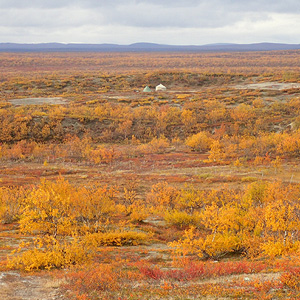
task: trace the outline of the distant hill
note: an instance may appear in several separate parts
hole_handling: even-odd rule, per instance
[[[107,44],[75,44],[51,43],[29,44],[5,43],[0,43],[0,52],[228,52],[261,51],[284,50],[291,50],[300,49],[300,44],[291,44],[269,43],[239,44],[211,44],[199,46],[193,45],[179,46],[181,45],[169,45],[150,43],[136,43],[129,45]]]

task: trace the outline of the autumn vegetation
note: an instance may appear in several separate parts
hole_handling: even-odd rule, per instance
[[[299,51],[275,51],[240,53],[41,53],[0,53],[0,63],[3,68],[0,79],[0,197],[1,267],[3,271],[10,269],[62,277],[65,283],[61,288],[66,299],[90,300],[103,299],[297,299],[300,294],[300,169],[298,165],[300,150],[300,86]],[[161,82],[168,91],[156,93],[153,88]],[[143,94],[144,85],[149,85],[153,92]]]

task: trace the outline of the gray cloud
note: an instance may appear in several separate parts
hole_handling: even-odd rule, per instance
[[[3,8],[17,9],[22,8],[42,8],[47,9],[77,6],[78,7],[93,9],[107,7],[116,8],[120,5],[136,5],[145,4],[168,8],[175,7],[180,7],[184,8],[189,7],[195,7],[210,4],[216,9],[220,8],[236,11],[260,11],[265,10],[269,12],[291,12],[300,11],[299,0],[250,0],[194,0],[126,0],[128,1],[120,0],[43,0],[32,0],[28,1],[20,0],[0,0],[0,7]]]
[[[246,0],[129,0],[125,1],[117,0],[32,0],[28,3],[23,0],[0,0],[0,42],[38,42],[42,41],[79,42],[89,42],[94,43],[105,42],[127,43],[141,41],[160,42],[162,35],[165,43],[186,44],[197,44],[213,42],[248,42],[252,42],[256,36],[257,41],[267,41],[298,42],[300,35],[300,9],[299,0]],[[142,40],[142,32],[147,38]]]

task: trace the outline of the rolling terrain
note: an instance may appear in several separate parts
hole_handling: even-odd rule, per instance
[[[35,299],[119,299],[298,299],[300,291],[300,230],[299,226],[300,172],[299,161],[300,147],[300,51],[294,50],[267,51],[261,43],[256,52],[211,52],[205,53],[171,52],[154,52],[161,46],[142,44],[130,46],[133,52],[56,52],[61,45],[35,45],[40,53],[31,53],[30,44],[25,52],[0,53],[1,72],[0,77],[0,295],[8,300]],[[166,91],[156,93],[155,88],[160,83],[166,86]],[[134,49],[157,49],[149,54]],[[228,49],[233,45],[211,45]],[[147,84],[151,92],[142,92]]]

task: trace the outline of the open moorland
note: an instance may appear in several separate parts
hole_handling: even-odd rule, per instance
[[[300,80],[300,51],[273,51],[266,52],[222,53],[0,53],[0,102],[0,298],[9,300],[30,299],[124,300],[157,299],[298,299],[300,295]],[[159,83],[167,87],[165,91],[154,91]],[[150,86],[151,92],[143,92],[144,86]]]

